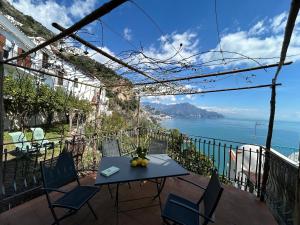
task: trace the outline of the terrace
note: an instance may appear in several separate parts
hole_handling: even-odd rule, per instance
[[[261,190],[262,169],[265,155],[259,146],[251,151],[252,156],[255,160],[246,161],[248,150],[238,147],[243,143],[233,143],[203,138],[194,139],[183,135],[178,136],[168,133],[155,132],[151,130],[142,130],[138,132],[133,130],[97,136],[90,138],[82,135],[53,148],[48,148],[42,153],[33,157],[30,161],[19,158],[12,159],[7,156],[11,150],[6,152],[4,166],[6,173],[4,179],[6,195],[1,198],[3,212],[0,216],[1,224],[15,224],[22,218],[23,224],[51,224],[53,220],[45,197],[40,189],[41,185],[39,166],[36,162],[55,158],[63,149],[72,152],[77,170],[81,176],[81,182],[84,184],[95,185],[95,173],[101,161],[101,155],[95,147],[103,140],[114,138],[119,140],[123,155],[130,151],[132,146],[130,143],[147,139],[166,141],[168,145],[168,154],[191,173],[187,179],[205,187],[208,182],[209,169],[213,167],[218,169],[225,190],[215,213],[216,224],[275,224],[281,220],[293,220],[295,211],[295,203],[297,172],[297,166],[292,164],[277,154],[272,154],[272,173],[267,187],[268,199],[266,203],[260,201],[258,197]],[[100,192],[90,201],[95,209],[99,219],[96,222],[86,206],[74,216],[67,219],[65,224],[72,224],[79,221],[83,224],[115,224],[117,215],[113,200],[110,196],[106,185],[102,185]],[[130,202],[123,204],[121,209],[126,210],[136,208],[140,209],[119,214],[119,224],[162,224],[159,205],[147,208],[153,202],[146,199]],[[163,206],[169,193],[175,193],[196,201],[202,193],[199,189],[176,178],[168,178],[165,186],[161,195]],[[146,182],[141,187],[139,182],[133,182],[131,189],[126,185],[121,185],[119,192],[121,201],[125,199],[134,199],[152,195],[155,191],[154,183]],[[237,160],[229,156],[230,152],[234,152]],[[278,209],[277,205],[286,206]],[[239,160],[244,162],[238,165]],[[114,185],[113,194],[116,189]],[[250,170],[246,168],[255,168]],[[23,174],[27,174],[24,178]]]
[[[101,163],[102,157],[98,150],[101,142],[107,138],[119,140],[123,154],[137,149],[133,145],[146,147],[148,138],[168,142],[168,155],[179,164],[191,173],[187,178],[202,186],[207,185],[211,169],[217,169],[224,188],[224,192],[217,208],[215,216],[217,224],[299,224],[299,165],[290,161],[281,155],[271,150],[272,135],[275,112],[276,96],[277,79],[282,67],[292,62],[285,62],[287,49],[299,9],[299,3],[293,0],[282,47],[279,63],[226,71],[185,77],[181,76],[162,76],[169,75],[174,71],[181,72],[188,70],[193,72],[202,68],[197,65],[186,65],[185,63],[144,58],[140,62],[140,52],[136,55],[129,51],[131,65],[111,55],[79,37],[75,33],[88,24],[108,13],[125,2],[125,0],[111,0],[66,30],[58,24],[53,24],[61,33],[28,51],[14,57],[4,60],[0,59],[0,78],[4,77],[4,65],[9,65],[25,72],[33,72],[38,74],[38,82],[45,75],[66,79],[62,76],[54,75],[44,70],[21,66],[17,62],[46,47],[65,38],[73,39],[111,60],[108,64],[115,63],[121,66],[120,72],[125,74],[131,83],[127,83],[97,86],[89,84],[87,86],[94,87],[99,96],[104,88],[133,86],[139,105],[141,97],[149,96],[186,95],[245,90],[261,88],[271,88],[271,107],[268,134],[265,147],[251,144],[250,148],[240,147],[245,144],[205,137],[190,137],[181,133],[163,132],[157,130],[141,129],[140,122],[140,107],[137,105],[137,120],[132,130],[121,130],[115,133],[105,133],[98,129],[98,119],[96,114],[94,121],[94,129],[92,133],[79,133],[69,136],[62,135],[59,139],[53,138],[45,146],[36,144],[39,139],[32,141],[14,141],[22,146],[14,149],[8,147],[4,142],[4,108],[4,94],[0,91],[0,144],[1,148],[0,169],[1,174],[0,185],[0,223],[8,225],[21,224],[50,224],[54,221],[47,206],[47,202],[42,190],[42,181],[39,163],[48,159],[53,160],[65,150],[72,153],[77,171],[81,178],[82,184],[95,185],[95,172]],[[208,77],[215,77],[262,69],[276,67],[276,72],[271,84],[261,84],[250,86],[205,90],[186,88],[186,81]],[[114,203],[109,194],[108,188],[104,184],[99,193],[90,201],[100,219],[94,220],[86,206],[72,217],[65,220],[63,224],[116,224],[117,215]],[[130,203],[125,203],[124,209],[139,208],[119,215],[119,224],[163,224],[160,207],[158,206],[147,208],[149,201],[144,199]],[[163,205],[169,192],[175,193],[193,200],[197,200],[200,194],[199,190],[175,178],[168,178],[161,195]],[[119,190],[121,199],[134,199],[152,194],[155,188],[151,182],[133,182],[131,189],[126,185],[122,185]],[[144,63],[148,69],[144,72],[134,66]],[[76,99],[71,93],[65,93],[63,98],[68,99],[72,96]],[[101,104],[98,98],[95,111],[99,111]],[[68,82],[72,82],[78,84],[78,80],[67,78]],[[161,69],[161,63],[166,64],[167,68]],[[64,106],[64,114],[70,113]],[[136,79],[137,74],[144,77]],[[22,148],[29,143],[31,147]],[[240,60],[250,59],[243,56]],[[220,65],[226,61],[222,58]],[[71,188],[73,184],[69,184],[67,188]],[[128,76],[129,71],[134,72]],[[79,101],[77,105],[84,104]],[[223,54],[222,49],[219,54]]]
[[[219,205],[216,211],[216,224],[220,225],[237,224],[249,225],[272,224],[278,224],[265,204],[259,201],[256,197],[249,193],[237,189],[231,186],[224,185],[225,190]],[[25,225],[30,225],[51,224],[53,220],[51,213],[47,206],[47,202],[45,196],[41,196],[25,203],[1,214],[0,215],[1,224],[6,225],[18,224],[20,220]],[[111,199],[108,191],[107,186],[103,186],[98,194],[92,199],[91,203],[95,210],[99,220],[94,219],[87,207],[85,207],[75,215],[65,220],[62,224],[96,224],[112,224],[116,224],[116,215],[114,203]],[[140,200],[123,205],[124,209],[131,208],[141,207],[141,209],[119,214],[119,224],[133,224],[145,224],[150,225],[163,224],[160,214],[160,210],[159,206],[147,208],[142,208],[153,202],[147,200]],[[199,190],[175,178],[169,178],[161,195],[163,203],[170,192],[182,195],[196,201],[202,193]],[[140,187],[139,183],[134,183],[130,190],[127,185],[121,185],[120,196],[120,200],[125,199],[132,199],[151,195],[155,189],[153,184],[148,182]],[[193,174],[187,178],[201,185],[206,186],[208,182],[208,178]],[[91,174],[81,179],[82,183],[93,185],[95,180],[95,175]]]

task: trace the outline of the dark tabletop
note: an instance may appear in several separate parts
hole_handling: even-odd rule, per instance
[[[99,185],[116,183],[120,183],[141,180],[170,177],[177,176],[188,175],[189,172],[172,159],[166,154],[154,154],[152,155],[148,155],[147,158],[150,159],[149,163],[147,167],[131,167],[130,162],[131,158],[122,156],[123,157],[103,157],[100,163],[95,183],[95,185]],[[100,174],[100,172],[112,166],[116,166],[121,170],[116,173],[108,177],[106,177]]]

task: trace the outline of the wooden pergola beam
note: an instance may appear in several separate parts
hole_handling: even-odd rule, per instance
[[[270,164],[270,152],[272,141],[274,121],[275,117],[276,103],[276,88],[275,84],[282,67],[285,60],[290,41],[292,36],[296,21],[299,12],[300,4],[300,0],[292,0],[289,14],[286,26],[285,31],[280,57],[280,61],[272,82],[273,83],[270,102],[270,113],[269,120],[267,137],[266,142],[265,159],[264,168],[261,191],[260,196],[260,200],[263,201],[265,200],[266,191],[267,185],[267,181],[269,176]],[[297,218],[298,224],[300,223],[299,218]]]
[[[121,65],[129,69],[146,77],[157,82],[158,83],[162,83],[160,80],[136,68],[117,58],[97,47],[89,42],[86,41],[77,35],[75,34],[70,34],[69,37],[70,37],[86,46],[100,54]],[[66,29],[58,24],[59,23],[51,23],[53,24],[51,25],[62,32],[64,32]]]
[[[265,85],[249,86],[237,88],[218,89],[216,90],[201,91],[189,92],[171,93],[157,93],[141,95],[141,97],[154,96],[159,96],[176,95],[186,95],[203,94],[210,93],[221,92],[234,91],[245,90],[261,88],[271,87],[274,85],[272,84],[267,84]],[[275,86],[279,86],[283,84],[279,83],[277,84],[275,84]]]
[[[167,80],[160,80],[159,83],[167,83],[181,81],[188,80],[205,78],[210,77],[222,76],[230,74],[235,74],[239,73],[252,71],[264,69],[269,68],[276,67],[280,64],[278,63],[274,64],[270,64],[261,66],[247,68],[234,70],[218,72],[216,73],[202,74],[185,77],[169,79]],[[138,86],[151,85],[158,84],[158,82],[140,82],[142,83],[137,83],[131,84],[134,86]],[[289,65],[293,63],[294,62],[287,62],[282,65]],[[123,85],[118,85],[121,86],[128,86],[125,84]],[[114,87],[113,85],[111,86],[106,86],[109,87]]]
[[[24,53],[6,60],[4,61],[5,63],[14,60],[21,58],[25,58],[26,56],[31,54],[55,42],[69,35],[87,25],[97,19],[107,14],[128,0],[111,0],[104,4],[100,7],[73,25],[57,35],[50,39],[46,41]]]
[[[31,71],[42,74],[49,76],[58,78],[69,81],[75,83],[96,88],[100,88],[101,86],[94,85],[83,82],[77,81],[73,79],[62,77],[59,76],[55,74],[40,70],[32,68],[24,67],[26,66],[18,65],[13,63],[7,62],[8,63],[3,63],[10,66],[12,66],[26,70]]]

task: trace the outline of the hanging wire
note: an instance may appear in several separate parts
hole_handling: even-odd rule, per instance
[[[226,62],[224,58],[223,52],[221,44],[220,32],[219,29],[218,15],[217,8],[217,0],[214,0],[214,8],[215,20],[217,33],[219,45],[219,49],[221,53],[222,57],[222,61],[223,61],[225,65],[226,63]]]
[[[184,59],[184,57],[180,54],[179,50],[180,50],[182,46],[181,45],[179,49],[177,49],[175,48],[172,42],[162,29],[160,26],[149,13],[147,13],[145,9],[144,9],[138,4],[134,1],[133,0],[129,0],[129,2],[130,2],[145,15],[154,26],[160,33],[162,35],[167,38],[166,39],[165,42],[168,41],[170,42],[171,46],[175,52],[175,53],[177,52],[179,56],[180,56],[183,61]]]

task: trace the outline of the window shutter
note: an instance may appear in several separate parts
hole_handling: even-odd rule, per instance
[[[6,41],[6,37],[0,34],[0,52],[3,52],[3,48],[5,45]]]
[[[18,58],[17,61],[17,65],[22,66],[23,62],[24,61],[20,58]],[[22,54],[23,50],[22,48],[18,47],[18,56]]]
[[[24,64],[25,67],[30,68],[31,66],[31,59],[30,55],[27,55],[25,59],[25,66]]]

